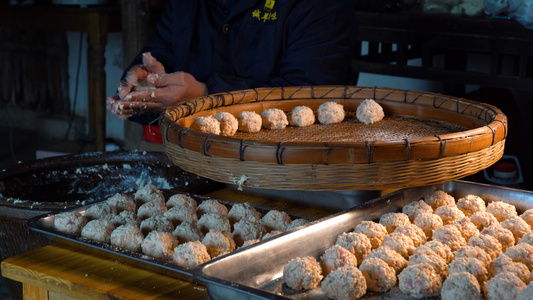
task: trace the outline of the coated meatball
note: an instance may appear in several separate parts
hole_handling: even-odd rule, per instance
[[[444,281],[442,286],[441,295],[442,300],[479,300],[483,299],[480,285],[475,277],[471,274],[467,272],[458,272],[449,275]]]
[[[476,212],[482,212],[486,211],[486,205],[484,200],[480,197],[475,195],[470,194],[465,196],[458,199],[457,202],[457,207],[466,215],[464,216],[470,217]]]
[[[317,288],[321,281],[323,277],[321,268],[319,264],[314,257],[307,256],[305,257],[298,257],[290,260],[287,265],[284,266],[283,271],[283,278],[287,286],[295,290],[308,290]]]
[[[237,118],[238,124],[238,130],[243,132],[254,133],[258,132],[261,130],[262,124],[262,120],[261,115],[255,112],[251,111],[244,111],[239,114]]]
[[[452,224],[454,221],[462,219],[466,216],[465,215],[455,204],[450,204],[452,205],[447,205],[439,207],[435,210],[435,214],[439,215],[440,216],[442,220],[444,225]]]
[[[328,298],[333,299],[357,299],[366,294],[367,289],[365,277],[360,270],[354,267],[343,267],[337,269],[324,278],[321,285],[323,291]]]
[[[424,197],[424,201],[429,205],[431,206],[433,210],[437,209],[438,207],[453,204],[455,204],[455,198],[449,194],[442,190],[435,190],[429,194]]]
[[[408,225],[403,225],[396,228],[394,232],[398,232],[402,233],[406,235],[413,240],[413,243],[415,247],[417,247],[427,242],[427,238],[425,234],[422,229],[414,224],[406,224]]]
[[[296,106],[292,111],[290,117],[290,124],[293,126],[300,127],[304,127],[312,125],[315,123],[315,116],[311,108],[310,108],[306,106]]]
[[[366,257],[366,259],[373,258],[377,258],[382,260],[395,270],[396,274],[402,271],[407,265],[407,260],[401,255],[397,252],[392,250],[387,247],[383,246],[373,250]]]
[[[197,228],[194,224],[187,222],[182,222],[180,225],[176,226],[175,230],[173,231],[173,235],[177,238],[180,243],[186,243],[186,242],[202,240],[204,236],[200,229]]]
[[[129,211],[125,210],[114,216],[111,220],[111,221],[115,227],[129,223],[132,223],[137,225],[141,224],[137,217],[136,213]]]
[[[100,219],[104,219],[109,220],[113,219],[116,214],[117,216],[117,211],[116,206],[112,206],[107,202],[101,202],[90,206],[85,212],[84,216],[89,220]]]
[[[196,117],[193,122],[191,126],[191,129],[210,134],[214,134],[219,135],[220,133],[220,122],[212,116],[202,116],[200,117]]]
[[[402,233],[396,232],[391,233],[385,236],[383,241],[382,246],[388,247],[390,249],[397,252],[405,258],[408,258],[413,252],[415,248],[412,239]]]
[[[511,216],[502,222],[501,221],[501,226],[511,231],[516,241],[521,240],[522,236],[529,232],[531,232],[531,226],[525,221],[521,218],[517,216]]]
[[[436,240],[434,240],[427,242],[424,246],[428,247],[432,250],[437,254],[446,260],[447,263],[449,263],[453,260],[454,256],[453,252],[449,246],[440,242]]]
[[[261,113],[262,122],[262,126],[267,129],[278,130],[284,129],[288,124],[287,116],[283,110],[275,108],[271,108],[266,110]]]
[[[305,219],[301,218],[300,218],[293,220],[287,227],[286,231],[292,230],[299,227],[304,226],[310,223],[309,222],[309,221]]]
[[[273,230],[273,231],[268,232],[263,236],[261,240],[265,240],[276,237],[278,235],[282,233],[282,232],[277,230]]]
[[[342,122],[344,120],[345,116],[343,105],[337,103],[332,101],[321,104],[317,110],[318,119],[321,124],[333,124]]]
[[[125,194],[117,193],[115,195],[107,199],[106,202],[113,207],[115,207],[117,213],[119,213],[125,210],[133,212],[136,212],[136,205],[133,199],[129,196]]]
[[[475,258],[469,257],[456,257],[450,264],[448,270],[450,274],[461,272],[466,272],[470,273],[475,276],[480,284],[484,284],[488,277],[488,271],[484,263],[479,260]]]
[[[485,234],[490,235],[497,239],[500,243],[502,248],[502,251],[506,251],[509,247],[512,247],[515,243],[515,239],[513,233],[509,230],[505,228],[498,224],[499,225],[492,225],[483,229],[480,234]]]
[[[170,232],[166,232],[152,231],[146,237],[143,241],[141,245],[143,255],[144,254],[153,257],[157,259],[167,260],[171,260],[174,252],[174,248],[178,246],[178,240]]]
[[[183,194],[175,194],[170,197],[166,203],[166,207],[169,209],[176,206],[184,206],[191,207],[195,212],[197,208],[197,203],[195,199],[187,195]]]
[[[413,255],[409,257],[408,263],[407,265],[408,267],[412,265],[421,264],[427,264],[432,266],[436,272],[444,278],[448,275],[448,266],[445,260],[441,257],[432,251],[431,252],[421,253],[413,253]]]
[[[358,262],[362,262],[365,257],[372,251],[372,246],[370,240],[366,235],[362,233],[351,232],[347,233],[345,232],[337,236],[336,243],[337,244],[351,252],[356,257]]]
[[[499,224],[499,222],[493,214],[485,211],[486,212],[475,212],[470,219],[471,219],[471,222],[475,224],[478,229],[480,231],[484,229],[484,228],[495,224]]]
[[[325,252],[320,258],[320,263],[322,268],[322,272],[324,276],[326,276],[338,268],[346,266],[350,266],[357,267],[358,264],[357,259],[351,252],[344,248],[338,245],[333,245],[332,247],[328,248]]]
[[[529,232],[525,234],[524,234],[521,239],[517,242],[518,244],[523,243],[525,243],[533,246],[533,232]]]
[[[515,300],[529,300],[533,297],[531,297],[533,294],[533,284],[531,283],[526,286],[526,287],[521,289],[517,294],[515,298]]]
[[[525,284],[529,283],[530,272],[526,265],[520,262],[515,262],[510,258],[504,254],[500,254],[497,258],[492,261],[488,266],[488,271],[489,277],[493,277],[501,273],[508,272],[512,273],[522,280]]]
[[[196,211],[199,218],[200,217],[204,214],[207,213],[217,214],[226,217],[228,216],[228,210],[226,206],[216,200],[205,200],[197,207]]]
[[[174,225],[178,225],[184,222],[188,222],[194,224],[198,223],[198,219],[195,208],[191,206],[181,205],[177,205],[172,207],[163,213],[163,217],[164,216],[171,221]]]
[[[384,117],[384,113],[383,109],[377,102],[372,99],[366,99],[356,108],[356,116],[358,120],[362,123],[367,124],[372,124],[381,121]]]
[[[411,222],[414,222],[418,214],[429,213],[433,213],[433,210],[430,205],[429,205],[425,202],[422,200],[418,200],[420,201],[413,201],[405,205],[402,209],[402,213],[406,214]]]
[[[444,226],[436,230],[433,235],[433,239],[438,241],[450,247],[451,251],[456,251],[463,246],[467,244],[467,242],[464,238],[459,230],[455,226],[451,225],[444,225]]]
[[[205,235],[209,230],[214,229],[226,232],[231,233],[231,226],[230,222],[228,218],[222,215],[211,213],[204,213],[198,221],[197,226]]]
[[[157,215],[161,215],[165,213],[167,209],[164,202],[155,201],[151,201],[143,204],[138,208],[137,215],[138,219],[143,220],[150,217]]]
[[[416,218],[414,222],[415,225],[422,229],[428,239],[431,239],[434,231],[443,226],[443,222],[441,217],[435,214],[431,213],[432,214],[428,213],[424,214],[419,214]]]
[[[125,249],[134,252],[138,252],[141,250],[141,246],[144,239],[144,236],[138,227],[134,224],[128,223],[129,224],[122,225],[118,227],[111,233],[110,240],[110,244],[116,247]]]
[[[369,239],[373,249],[380,247],[383,241],[385,235],[389,234],[388,233],[385,227],[378,223],[371,221],[363,221],[355,227],[354,232],[358,233],[362,233],[366,235]]]
[[[54,227],[57,231],[76,236],[80,236],[81,232],[83,228],[87,223],[87,218],[78,212],[74,211],[70,211],[66,212],[62,212],[57,215],[54,219]]]
[[[281,231],[285,231],[292,220],[290,216],[286,213],[282,211],[274,210],[270,210],[261,218],[260,223],[265,227],[267,231],[277,230]]]
[[[459,220],[454,221],[452,224],[454,226],[460,231],[462,235],[465,239],[467,241],[473,236],[480,234],[479,230],[478,230],[476,224],[472,223],[469,217],[466,217]]]
[[[228,215],[229,220],[233,224],[243,219],[250,221],[254,221],[258,222],[261,220],[262,216],[260,212],[256,210],[253,206],[248,203],[236,203],[230,208]]]
[[[517,216],[518,214],[516,210],[515,206],[512,205],[501,201],[496,201],[488,204],[487,207],[486,211],[492,213],[499,222],[503,222],[506,219],[511,216]]]
[[[100,220],[92,220],[87,223],[83,228],[81,232],[81,236],[88,239],[103,243],[109,243],[110,239],[111,232],[116,228],[109,220],[102,219]]]
[[[455,258],[467,257],[468,258],[475,258],[481,261],[484,265],[488,266],[492,260],[492,257],[484,250],[479,247],[475,246],[466,245],[461,248],[455,252]]]
[[[242,219],[234,224],[234,230],[232,233],[232,237],[235,241],[238,246],[241,246],[245,241],[255,239],[261,239],[266,233],[266,229],[259,222],[251,220]]]
[[[533,269],[533,246],[529,245],[530,244],[521,243],[509,248],[505,251],[505,255],[509,256],[513,261],[518,262],[524,263],[528,268],[531,272]]]
[[[202,244],[205,245],[210,256],[212,258],[228,253],[235,250],[236,245],[230,234],[230,233],[214,229],[211,229],[205,236],[202,240]]]
[[[467,245],[480,247],[480,248],[484,250],[490,255],[492,259],[495,259],[501,252],[502,254],[502,245],[497,239],[490,235],[486,234],[480,234],[469,239]]]
[[[415,265],[407,266],[398,276],[399,287],[402,292],[408,296],[421,299],[420,298],[436,296],[440,294],[442,287],[442,278],[434,269],[430,264],[416,264]]]
[[[151,184],[147,184],[138,189],[134,195],[134,199],[136,202],[137,206],[139,206],[145,203],[156,201],[160,203],[165,203],[165,198],[161,191],[155,186]]]
[[[233,136],[236,132],[238,129],[238,121],[231,113],[225,112],[220,112],[215,115],[215,120],[219,121],[220,129],[220,135],[225,136]]]
[[[362,273],[365,278],[367,289],[372,291],[379,292],[385,292],[389,290],[395,286],[397,282],[396,271],[391,267],[384,261],[378,258],[368,258],[363,261],[359,267],[359,269]]]
[[[206,246],[199,241],[192,241],[182,244],[181,244],[174,249],[174,253],[172,259],[176,264],[182,267],[189,268],[193,268],[201,264],[208,262],[211,258],[207,250]]]
[[[174,228],[174,227],[172,223],[169,219],[162,215],[156,215],[146,219],[141,222],[140,227],[141,232],[145,235],[152,231],[171,232],[169,233],[173,232]]]
[[[487,282],[484,288],[485,294],[488,299],[501,300],[515,299],[516,295],[524,288],[526,287],[525,283],[513,274],[511,273],[502,273],[497,275],[491,279]]]
[[[527,210],[523,212],[520,216],[523,220],[531,226],[533,227],[533,209],[527,209]]]
[[[408,216],[406,214],[397,212],[391,212],[393,213],[389,213],[383,214],[380,218],[379,223],[383,225],[386,229],[388,233],[390,233],[394,231],[398,226],[405,225],[411,223]]]

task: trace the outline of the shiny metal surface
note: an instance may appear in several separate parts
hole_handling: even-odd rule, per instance
[[[528,191],[504,188],[500,187],[463,181],[453,181],[440,184],[401,190],[375,199],[357,207],[338,213],[314,223],[298,231],[285,233],[273,240],[238,251],[222,258],[213,260],[194,271],[194,275],[200,283],[206,285],[210,296],[215,299],[327,299],[319,288],[313,291],[297,292],[291,290],[283,284],[282,271],[285,264],[291,259],[301,256],[312,256],[318,259],[328,248],[334,244],[337,236],[345,231],[352,231],[359,222],[366,220],[377,220],[384,213],[401,211],[401,207],[414,200],[418,200],[429,193],[437,189],[441,189],[451,194],[457,199],[468,194],[478,195],[488,202],[503,201],[515,205],[520,213],[529,208],[533,208],[533,193]],[[362,298],[369,299],[397,299],[407,298],[397,289],[384,294],[369,293]]]

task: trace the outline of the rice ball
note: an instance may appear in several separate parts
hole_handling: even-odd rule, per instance
[[[76,236],[80,236],[81,232],[83,228],[87,223],[87,218],[78,212],[74,211],[70,211],[66,212],[62,212],[57,215],[54,219],[54,227],[57,231]]]
[[[319,264],[314,257],[307,256],[305,257],[298,257],[290,260],[287,265],[284,266],[283,271],[283,278],[287,286],[295,290],[308,290],[317,288],[321,281],[323,277],[321,268]]]
[[[486,234],[481,234],[476,236],[472,237],[468,240],[467,245],[480,247],[480,248],[484,250],[490,255],[492,259],[495,259],[501,252],[502,254],[502,246],[500,242],[494,237],[490,235]]]
[[[320,258],[320,264],[322,268],[322,272],[324,276],[326,276],[338,268],[346,266],[350,266],[357,267],[358,263],[357,259],[351,252],[344,248],[338,245],[333,245],[332,247],[328,248],[325,252]]]
[[[449,194],[442,190],[435,190],[424,197],[424,201],[429,205],[431,206],[433,210],[437,209],[438,207],[453,204],[455,204],[455,198]]]
[[[493,214],[485,211],[486,212],[476,212],[472,215],[470,219],[472,223],[474,223],[480,232],[484,228],[495,224],[499,224],[499,222]]]
[[[407,266],[398,276],[399,287],[402,292],[410,297],[419,298],[437,296],[441,292],[442,286],[442,278],[434,269],[430,264],[416,264],[415,265]]]
[[[212,116],[202,116],[200,117],[196,117],[194,121],[191,125],[191,129],[193,129],[204,133],[220,135],[220,122]]]
[[[509,230],[500,225],[491,225],[491,226],[484,228],[481,232],[481,234],[485,234],[490,235],[497,239],[500,243],[502,247],[502,252],[506,251],[509,247],[512,247],[515,243],[515,238],[512,232]]]
[[[81,231],[81,236],[85,238],[106,244],[110,242],[110,237],[111,233],[115,228],[111,221],[104,219],[98,220],[91,220],[85,225]]]
[[[399,212],[394,212],[390,213],[386,213],[381,216],[379,222],[381,224],[385,227],[388,233],[392,233],[398,226],[405,225],[411,223],[408,216],[406,214]]]
[[[511,216],[517,216],[518,214],[516,210],[515,206],[512,205],[501,201],[494,201],[496,202],[492,202],[487,205],[486,211],[492,213],[499,222],[503,222],[506,219]]]
[[[140,252],[142,243],[144,239],[144,236],[140,229],[134,224],[128,223],[129,224],[122,225],[118,227],[111,233],[110,240],[110,244],[113,246],[124,249],[134,252]]]
[[[463,246],[467,244],[467,242],[464,238],[459,230],[455,226],[451,225],[446,225],[436,230],[433,234],[433,240],[436,240],[450,247],[451,251],[456,251]]]
[[[526,284],[518,278],[518,277],[511,273],[502,273],[497,275],[491,279],[486,283],[484,288],[485,294],[488,299],[501,300],[514,299],[519,292],[526,287]]]
[[[384,117],[384,113],[383,109],[377,102],[372,99],[365,99],[357,108],[356,112],[356,116],[358,120],[362,123],[367,124],[372,124],[381,121]]]
[[[439,215],[440,216],[442,220],[444,225],[452,224],[454,221],[459,220],[465,218],[465,214],[454,204],[450,204],[452,205],[447,205],[439,207],[435,210],[435,214]]]
[[[262,126],[267,129],[277,130],[281,130],[285,128],[288,124],[287,116],[283,110],[275,108],[271,108],[271,109],[264,110],[261,114],[262,120]]]
[[[362,262],[365,257],[372,251],[372,246],[369,238],[363,233],[349,232],[347,233],[345,232],[337,236],[336,243],[337,244],[351,252],[356,257],[358,262]]]
[[[208,262],[211,258],[207,250],[206,246],[199,241],[193,241],[178,245],[174,250],[174,253],[172,258],[173,262],[182,267],[189,268],[193,268],[201,264]]]
[[[397,279],[395,270],[382,260],[378,258],[368,258],[363,261],[359,267],[359,269],[362,273],[365,278],[367,289],[372,291],[379,292],[385,292],[389,290],[395,286],[397,282]]]
[[[441,300],[456,300],[460,299],[465,300],[482,300],[481,286],[475,277],[471,274],[467,272],[458,272],[449,275],[444,281],[442,286],[441,295]]]
[[[480,211],[482,212],[486,210],[486,205],[484,200],[480,197],[475,195],[470,194],[465,196],[458,199],[457,202],[457,207],[468,217],[472,216],[475,212],[479,212]]]
[[[440,216],[437,215],[432,213],[428,213],[424,214],[419,214],[416,218],[414,222],[414,224],[420,228],[424,233],[426,235],[427,239],[431,239],[434,231],[443,226],[443,222]]]
[[[414,221],[418,215],[418,214],[429,213],[433,213],[433,209],[427,203],[422,200],[417,200],[419,201],[413,201],[405,205],[402,209],[402,213],[406,214],[411,222],[415,222]]]
[[[192,241],[202,240],[204,236],[204,235],[201,230],[197,228],[194,224],[187,222],[183,222],[177,226],[173,232],[173,235],[177,238],[180,243],[184,243]]]
[[[357,299],[366,294],[367,289],[365,277],[360,270],[354,267],[343,267],[337,269],[324,278],[321,285],[323,291],[328,298],[333,299]]]
[[[178,246],[178,239],[169,232],[151,231],[146,237],[143,241],[141,245],[142,253],[149,256],[157,259],[166,260],[171,260],[174,253],[174,249]]]
[[[321,104],[317,110],[318,119],[321,124],[333,124],[342,122],[344,120],[345,116],[343,105],[337,103],[332,101]]]
[[[261,130],[262,124],[262,120],[261,115],[253,111],[244,111],[239,114],[237,118],[238,124],[238,130],[243,132],[254,133],[258,132]]]
[[[204,237],[201,243],[205,245],[210,256],[212,258],[228,253],[235,250],[236,246],[235,242],[231,237],[230,233],[214,229],[211,229]]]
[[[501,227],[505,228],[511,231],[513,234],[516,241],[521,240],[522,236],[529,232],[531,232],[531,226],[525,221],[521,218],[517,216],[510,216],[505,220],[501,223]]]
[[[504,254],[500,254],[497,258],[492,261],[488,266],[488,272],[490,277],[493,277],[501,273],[508,272],[512,273],[522,280],[525,284],[529,283],[530,272],[526,265],[520,262],[516,262]]]
[[[233,136],[236,132],[238,129],[238,123],[237,118],[234,117],[231,113],[225,112],[220,112],[215,115],[215,119],[219,122],[220,128],[220,135],[225,136]]]
[[[356,226],[354,230],[355,233],[362,233],[366,235],[369,239],[373,249],[380,247],[382,243],[384,238],[388,233],[385,227],[378,223],[371,221],[361,221],[361,223]]]
[[[383,246],[373,250],[367,255],[365,259],[373,258],[377,258],[382,260],[395,270],[396,275],[403,270],[407,265],[407,260],[401,255],[397,252],[390,249],[387,247]]]
[[[291,217],[286,213],[282,211],[274,210],[270,210],[261,218],[260,223],[264,226],[267,231],[277,230],[282,231],[286,231],[287,227],[292,221]]]
[[[306,106],[298,106],[294,108],[293,109],[290,116],[290,124],[293,126],[300,127],[304,127],[312,125],[315,123],[315,116],[312,109]]]
[[[483,285],[488,278],[488,271],[484,263],[479,260],[475,258],[469,257],[456,257],[450,264],[448,270],[449,274],[452,274],[460,272],[466,272],[470,273],[475,276],[479,283]]]

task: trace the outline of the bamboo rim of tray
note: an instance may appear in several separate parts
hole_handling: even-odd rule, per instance
[[[501,158],[507,134],[507,118],[499,109],[491,105],[464,99],[432,93],[379,87],[335,86],[299,86],[301,87],[263,88],[215,94],[183,102],[167,109],[160,119],[160,125],[166,152],[172,162],[185,170],[216,181],[247,186],[282,189],[333,190],[376,189],[417,186],[459,179],[487,168]],[[323,102],[336,101],[344,105],[346,110],[354,109],[364,100],[370,98],[376,100],[384,109],[386,114],[409,115],[456,124],[470,129],[464,131],[420,138],[391,141],[339,142],[297,142],[246,140],[198,132],[189,128],[195,117],[215,114],[223,110],[238,114],[235,110],[254,110],[259,113],[267,108],[278,107],[287,110],[298,105],[307,105],[315,109]]]

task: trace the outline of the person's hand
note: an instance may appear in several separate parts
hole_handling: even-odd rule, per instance
[[[122,118],[125,119],[131,116],[148,112],[159,113],[163,111],[168,107],[184,100],[206,95],[207,89],[205,84],[196,80],[191,74],[185,72],[165,73],[164,66],[148,53],[143,54],[143,65],[134,67],[126,75],[125,80],[120,83],[117,94],[107,99],[108,109]]]

